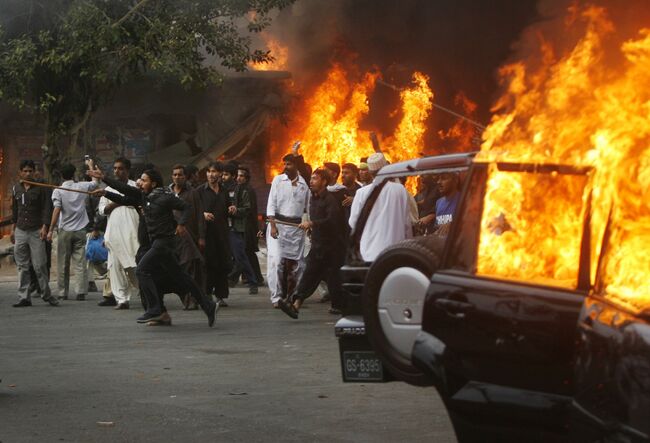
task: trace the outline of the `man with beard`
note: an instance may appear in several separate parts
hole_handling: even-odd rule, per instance
[[[325,169],[318,169],[313,172],[310,182],[312,196],[309,211],[311,220],[300,223],[300,229],[311,232],[312,245],[306,260],[306,269],[299,282],[295,295],[290,300],[279,299],[280,309],[295,320],[303,303],[316,289],[322,280],[326,280],[332,300],[332,306],[330,313],[339,314],[342,307],[340,270],[345,256],[345,248],[335,247],[344,243],[345,235],[344,217],[341,206],[333,194],[327,190],[330,175]]]
[[[140,179],[141,190],[133,188],[118,181],[105,178],[100,169],[89,170],[89,175],[102,180],[142,208],[146,229],[151,246],[138,261],[136,273],[146,306],[146,313],[137,319],[137,323],[149,323],[163,320],[165,316],[160,289],[166,285],[171,276],[182,294],[190,292],[207,316],[210,328],[214,325],[218,305],[207,298],[193,280],[179,265],[175,255],[175,236],[184,234],[185,224],[190,216],[190,208],[183,200],[178,198],[164,185],[161,175],[156,170],[150,169],[143,172]],[[178,224],[173,213],[174,210],[183,211]],[[108,192],[108,198],[112,197]]]
[[[351,214],[348,222],[354,235],[357,222],[361,216],[364,205],[374,190],[378,188],[379,193],[360,235],[359,251],[362,259],[366,262],[373,262],[385,248],[398,242],[412,237],[412,229],[409,196],[408,192],[403,185],[389,179],[377,185],[373,184],[361,188],[357,192],[351,208]],[[382,153],[374,153],[368,159],[369,170],[374,178],[383,166],[389,164]]]
[[[172,183],[169,188],[175,196],[185,201],[190,210],[190,215],[187,221],[185,232],[181,235],[177,236],[177,248],[176,250],[180,265],[194,280],[201,287],[205,286],[204,277],[204,265],[203,261],[202,250],[205,246],[205,238],[200,236],[199,227],[199,223],[203,217],[197,197],[187,180],[184,165],[177,164],[172,167]],[[186,310],[191,309],[197,309],[196,304],[192,303],[191,298],[188,294],[183,296],[182,302]],[[174,215],[178,223],[182,215],[181,211],[174,210]]]
[[[232,266],[229,244],[228,219],[228,213],[225,194],[221,190],[220,180],[222,172],[220,163],[213,162],[208,165],[206,174],[207,182],[199,186],[196,191],[200,205],[200,209],[203,215],[203,220],[200,227],[203,232],[203,238],[205,238],[206,294],[215,296],[218,304],[222,306],[226,305],[225,300],[229,294],[228,275]]]
[[[99,302],[98,306],[116,306],[116,309],[129,309],[130,298],[138,296],[138,289],[137,278],[135,274],[136,266],[136,254],[140,245],[138,240],[139,214],[133,207],[119,204],[102,196],[99,203],[98,210],[99,214],[108,217],[104,240],[105,245],[109,252],[107,261],[112,295]],[[136,183],[129,178],[131,163],[128,159],[120,157],[115,160],[113,167],[113,174],[117,182],[135,189]],[[117,189],[109,186],[105,191],[122,195]]]
[[[309,188],[303,177],[299,175],[293,154],[288,154],[283,158],[284,164],[284,173],[277,176],[273,179],[267,205],[267,216],[269,220],[269,249],[274,251],[274,258],[278,258],[276,293],[271,292],[271,301],[277,306],[279,300],[293,297],[298,283],[304,270],[304,258],[305,236],[303,230],[297,226],[302,222],[302,218],[309,206]],[[269,288],[275,282],[269,281]]]

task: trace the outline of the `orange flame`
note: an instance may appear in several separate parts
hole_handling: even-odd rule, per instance
[[[476,150],[480,139],[477,135],[477,127],[466,120],[461,119],[457,119],[453,126],[447,130],[439,130],[438,135],[441,140],[452,140],[456,143],[454,145],[460,150]],[[459,92],[454,99],[454,104],[460,109],[462,114],[470,118],[475,118],[475,114],[477,109],[477,104],[468,98],[463,92]]]
[[[269,179],[281,170],[274,164],[292,141],[302,140],[301,153],[305,156],[305,161],[316,168],[327,162],[335,162],[341,164],[348,162],[358,164],[360,158],[369,156],[374,152],[369,136],[369,131],[362,130],[362,122],[369,112],[369,96],[373,92],[379,74],[374,72],[365,73],[357,83],[349,80],[353,75],[340,64],[334,63],[329,71],[325,80],[317,86],[300,108],[294,112],[294,120],[281,141],[276,140],[269,152],[270,158]],[[426,121],[431,111],[433,94],[428,85],[428,76],[417,72],[413,76],[413,85],[400,92],[402,118],[393,135],[385,138],[381,148],[388,159],[392,162],[420,156],[424,148],[424,134],[426,130]]]
[[[602,252],[603,290],[607,296],[632,309],[639,310],[650,307],[650,192],[650,28],[639,29],[636,38],[625,42],[615,42],[616,54],[610,54],[607,49],[618,35],[604,8],[570,8],[567,26],[584,26],[584,34],[568,51],[560,52],[547,41],[542,41],[539,59],[529,63],[520,62],[503,67],[500,72],[508,90],[493,108],[497,113],[484,133],[484,142],[477,160],[485,162],[509,161],[539,164],[554,163],[593,167],[594,172],[584,179],[556,174],[546,176],[503,172],[490,165],[490,176],[485,200],[478,260],[478,272],[503,277],[517,276],[533,281],[546,282],[550,279],[563,286],[575,287],[583,215],[588,197],[592,195],[592,282],[599,257]],[[600,247],[611,207],[610,238],[604,251]],[[507,220],[510,230],[494,229],[499,220]],[[604,63],[613,55],[621,59],[615,63]]]

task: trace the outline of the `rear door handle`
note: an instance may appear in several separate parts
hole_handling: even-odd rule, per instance
[[[471,303],[441,298],[435,300],[434,304],[439,308],[443,310],[448,315],[455,318],[461,319],[465,317],[465,313],[474,309],[475,309],[475,305]]]

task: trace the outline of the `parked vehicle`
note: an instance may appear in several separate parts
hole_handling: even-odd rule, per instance
[[[423,372],[411,363],[410,351],[420,327],[421,311],[431,275],[436,269],[444,244],[440,238],[419,236],[389,247],[375,262],[343,266],[342,271],[343,287],[347,302],[343,318],[337,322],[335,329],[339,342],[343,381],[351,382],[389,381],[394,375],[415,385],[427,382]],[[389,165],[381,169],[372,185],[376,186],[386,180],[408,179],[451,172],[466,174],[475,154],[469,153],[420,158]],[[378,348],[382,358],[373,349],[366,334],[366,322],[372,322],[373,340],[384,345]],[[361,303],[362,295],[370,303]],[[409,318],[405,318],[404,312],[408,312]]]
[[[419,312],[406,302],[400,319],[398,307],[422,278],[402,272],[400,284],[390,287],[391,294],[381,295],[386,282],[380,284],[379,304],[370,291],[361,290],[365,331],[374,350],[395,379],[418,385],[429,384],[436,388],[444,402],[460,441],[514,440],[525,441],[650,441],[650,305],[633,307],[609,295],[604,288],[597,250],[601,257],[607,253],[608,232],[595,232],[591,222],[591,196],[583,197],[592,170],[568,166],[473,162],[465,180],[463,194],[448,238],[441,253],[434,262],[435,269]],[[541,245],[530,245],[543,262],[553,263],[567,255],[575,258],[574,265],[556,276],[531,278],[531,270],[537,263],[513,260],[516,265],[504,271],[497,266],[485,266],[482,260],[490,250],[497,252],[502,233],[513,229],[506,213],[493,218],[484,206],[492,174],[496,172],[509,178],[526,176],[526,180],[547,184],[565,181],[574,185],[576,196],[573,216],[577,233],[577,242],[546,249]],[[540,224],[551,223],[555,216],[565,218],[567,207],[546,205],[547,217],[539,220],[522,204],[518,217]],[[421,325],[408,353],[406,339],[400,345],[395,337],[403,337],[408,307],[413,315],[410,324]],[[375,321],[387,309],[381,302],[383,298],[395,301],[389,309],[397,320],[389,322]],[[481,243],[480,234],[487,229],[495,230],[490,244]],[[397,367],[395,356],[401,350],[404,362],[409,359],[411,366]],[[539,194],[539,185],[529,188]],[[369,274],[366,286],[373,286]]]

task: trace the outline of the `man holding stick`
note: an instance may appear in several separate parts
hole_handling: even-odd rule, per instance
[[[118,181],[105,178],[101,170],[95,169],[87,173],[93,177],[102,180],[108,185],[120,192],[136,206],[141,207],[144,214],[144,221],[148,238],[151,243],[150,247],[138,261],[136,272],[141,292],[146,304],[146,313],[137,319],[137,323],[150,323],[164,320],[166,314],[163,308],[161,289],[172,277],[180,294],[184,294],[189,292],[208,317],[208,323],[211,328],[214,324],[218,305],[207,297],[192,279],[180,266],[175,255],[175,236],[184,234],[185,225],[190,215],[190,208],[183,200],[176,197],[164,184],[162,177],[158,171],[151,169],[145,170],[140,177],[141,189],[136,189]],[[173,213],[174,210],[182,211],[182,215],[177,223]],[[110,199],[121,196],[102,191]]]
[[[23,160],[20,164],[20,173],[21,183],[13,186],[12,191],[12,217],[14,225],[11,235],[11,240],[14,245],[14,257],[18,270],[19,283],[18,292],[19,300],[13,307],[25,307],[32,306],[30,290],[30,266],[33,266],[41,291],[41,298],[53,306],[58,305],[58,300],[50,293],[45,242],[50,221],[51,203],[46,192],[43,187],[33,185],[31,181],[35,166],[33,160]]]

